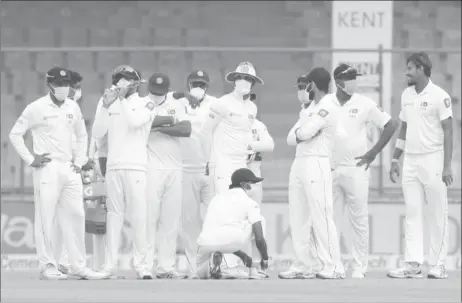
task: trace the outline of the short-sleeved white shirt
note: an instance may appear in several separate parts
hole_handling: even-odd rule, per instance
[[[148,141],[148,159],[150,167],[154,167],[157,169],[182,169],[182,150],[180,138],[171,136],[160,132],[151,132]],[[168,93],[165,101],[159,105],[155,106],[153,111],[156,115],[165,116],[171,116],[176,117],[179,121],[186,120],[186,108],[184,103],[177,99],[173,98],[173,93]]]
[[[443,144],[444,137],[441,122],[442,121],[452,116],[452,107],[450,95],[440,87],[429,80],[429,83],[421,93],[417,93],[414,86],[409,87],[404,90],[401,97],[401,111],[399,116],[401,120],[407,123],[407,128],[405,146],[405,153],[410,154],[423,154],[441,151],[444,149]]]
[[[351,97],[343,106],[340,105],[334,93],[333,96],[333,102],[339,106],[337,117],[337,130],[334,137],[334,142],[332,156],[333,167],[338,165],[351,166],[356,166],[356,162],[355,157],[365,154],[369,150],[367,134],[368,123],[372,123],[379,128],[383,128],[387,122],[391,119],[390,115],[382,110],[378,104],[366,96],[354,93]]]

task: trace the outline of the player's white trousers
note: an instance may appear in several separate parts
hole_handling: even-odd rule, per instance
[[[70,271],[77,272],[86,266],[85,226],[82,183],[80,174],[76,173],[72,170],[71,163],[57,160],[53,160],[45,166],[34,170],[33,174],[34,184],[35,218],[35,238],[38,257],[40,267],[43,268],[49,263],[57,265],[55,244],[57,245],[56,233],[53,231],[56,226],[54,220],[56,215],[62,230],[64,241],[69,255]],[[58,204],[60,208],[60,212],[56,212]]]
[[[257,262],[261,260],[261,255],[256,245],[254,236],[252,230],[252,226],[249,222],[240,226],[223,226],[215,230],[210,232],[198,242],[197,263],[197,275],[202,279],[206,279],[210,278],[210,259],[211,253],[218,251],[224,254],[232,254],[237,251],[243,251],[249,256],[251,256],[253,261]],[[263,218],[262,225],[264,235],[266,238],[266,222]]]
[[[222,161],[219,163],[209,163],[209,173],[212,179],[214,191],[214,196],[224,191],[228,190],[231,183],[231,177],[234,172],[238,169],[243,168],[247,168],[246,159],[241,161]]]
[[[148,268],[152,269],[154,265],[154,258],[157,248],[157,273],[167,273],[176,269],[176,259],[177,239],[179,235],[181,220],[182,190],[182,169],[158,169],[151,163],[148,167],[148,184],[147,188],[148,204],[147,210],[148,226],[147,224],[149,246],[148,251]]]
[[[313,255],[317,255],[323,264],[322,272],[331,272],[336,271],[343,272],[343,266],[341,260],[338,237],[333,218],[332,178],[329,158],[323,157],[308,156],[308,157],[296,157],[291,168],[289,179],[289,209],[291,230],[295,254],[299,260],[303,262],[308,269],[313,268]],[[314,237],[314,244],[310,246],[311,237]],[[313,246],[315,247],[316,253],[310,252]]]
[[[69,266],[69,259],[65,241],[65,237],[61,226],[58,218],[63,210],[62,205],[58,203],[55,215],[53,230],[54,232],[54,239],[55,243],[54,247],[55,253],[55,258],[57,263],[68,268]]]
[[[105,183],[107,187],[107,224],[106,239],[105,270],[112,271],[116,270],[118,265],[119,254],[124,218],[127,218],[131,224],[133,231],[133,264],[135,270],[141,270],[146,268],[146,262],[148,247],[146,225],[146,172],[138,170],[119,169],[107,171]]]
[[[344,217],[345,208],[347,209],[349,221],[352,232],[352,255],[354,259],[353,269],[360,269],[364,274],[367,270],[368,262],[369,238],[368,203],[370,173],[362,167],[350,166],[339,166],[332,172],[333,180],[333,189],[335,216],[335,222],[337,227],[341,230],[345,230]]]
[[[428,220],[427,224],[429,233],[429,242],[428,261],[429,265],[443,265],[447,256],[448,232],[448,211],[447,188],[442,179],[444,155],[443,151],[426,154],[415,155],[405,154],[403,163],[402,184],[404,198],[406,206],[405,231],[405,260],[408,262],[418,262],[422,264],[424,260],[424,246],[423,235],[424,217],[423,210],[424,204],[428,204]]]
[[[252,188],[248,193],[249,197],[255,201],[259,204],[262,204],[263,192],[262,182],[258,182],[260,183],[254,184],[253,183]],[[261,177],[261,161],[252,161],[252,162],[248,164],[248,168],[258,177]]]
[[[202,228],[203,221],[201,215],[201,205],[206,207],[212,198],[213,190],[211,187],[210,177],[205,175],[205,168],[203,171],[195,172],[191,172],[183,171],[182,194],[182,219],[181,238],[184,247],[190,273],[196,273],[197,244],[196,242]]]

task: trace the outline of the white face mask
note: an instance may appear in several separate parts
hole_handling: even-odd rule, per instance
[[[194,97],[199,100],[202,100],[204,98],[205,94],[205,90],[199,87],[195,87],[190,90],[190,94]]]
[[[338,85],[337,86],[343,91],[347,94],[351,96],[352,95],[356,92],[357,85],[357,81],[355,80],[347,80],[349,81],[344,81],[344,88],[343,88]]]
[[[117,85],[116,86],[120,88],[128,88],[134,86],[134,81],[126,80],[128,79],[121,78],[117,83]]]
[[[310,102],[309,98],[309,94],[306,90],[302,89],[304,90],[298,90],[298,97],[299,101],[303,104]]]
[[[81,97],[82,96],[82,92],[81,89],[77,89],[75,92],[73,99],[74,101],[78,101]]]
[[[247,81],[243,79],[239,79],[235,81],[235,91],[239,94],[243,96],[248,94],[251,92],[252,84],[252,83]]]
[[[162,96],[152,95],[154,94],[149,93],[149,97],[151,101],[155,103],[157,105],[161,104],[166,99],[166,95]]]
[[[62,102],[65,101],[69,94],[70,87],[55,87],[53,88],[54,92],[52,92],[52,93],[57,100]]]

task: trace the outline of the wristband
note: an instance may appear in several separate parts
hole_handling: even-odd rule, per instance
[[[399,137],[396,141],[396,143],[395,147],[399,149],[404,150],[405,146],[405,140],[399,139]]]

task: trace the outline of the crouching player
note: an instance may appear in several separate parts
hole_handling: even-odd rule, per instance
[[[259,205],[247,195],[253,185],[262,181],[264,179],[256,177],[252,171],[246,168],[242,168],[235,171],[231,177],[231,184],[228,191],[223,192],[214,197],[208,207],[202,231],[197,241],[198,246],[197,265],[197,275],[202,279],[222,279],[221,265],[224,253],[232,253],[241,259],[249,271],[246,277],[238,273],[234,278],[265,279],[269,277],[266,272],[268,265],[268,257],[266,241],[263,233],[265,221],[261,214]],[[253,265],[253,259],[261,258],[259,269]],[[233,278],[232,274],[226,278]]]

